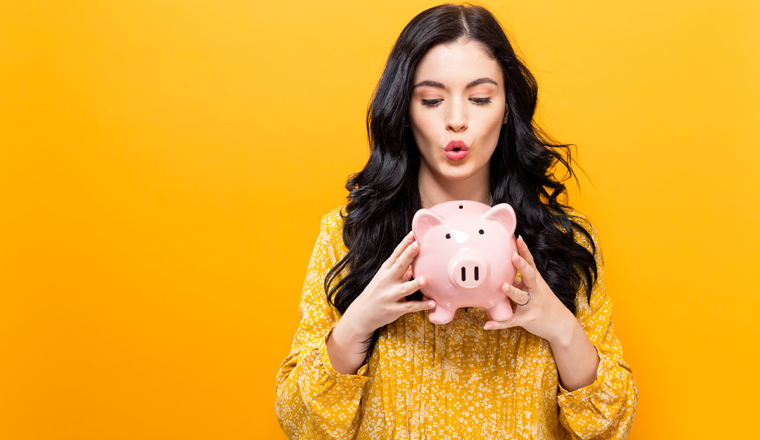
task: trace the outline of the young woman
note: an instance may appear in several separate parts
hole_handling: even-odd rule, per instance
[[[572,174],[569,146],[552,142],[533,122],[538,90],[534,78],[517,57],[497,20],[487,10],[476,6],[442,5],[422,12],[405,27],[392,50],[366,116],[372,154],[363,170],[348,179],[348,204],[325,215],[307,273],[299,310],[302,318],[291,349],[278,374],[277,414],[282,428],[291,439],[398,439],[625,438],[630,430],[637,402],[636,384],[612,328],[610,299],[605,290],[601,254],[593,226],[561,200],[566,188],[552,172],[557,164]],[[514,304],[515,315],[506,322],[491,322],[482,308],[459,309],[450,324],[434,325],[426,317],[435,304],[417,292],[428,281],[423,277],[412,279],[410,265],[419,248],[410,232],[414,212],[450,200],[474,200],[488,204],[509,203],[517,213],[518,252],[511,259],[521,275],[502,289]]]

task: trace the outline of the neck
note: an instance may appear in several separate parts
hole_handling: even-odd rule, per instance
[[[490,191],[490,183],[488,167],[484,167],[483,171],[465,179],[454,181],[439,178],[426,171],[421,168],[419,175],[418,182],[422,205],[422,207],[427,209],[440,203],[456,200],[474,200],[489,205],[493,204]]]

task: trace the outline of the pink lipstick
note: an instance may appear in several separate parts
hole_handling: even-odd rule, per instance
[[[469,148],[465,142],[461,140],[452,140],[446,145],[444,150],[446,155],[447,159],[454,161],[458,161],[464,159],[467,155]]]

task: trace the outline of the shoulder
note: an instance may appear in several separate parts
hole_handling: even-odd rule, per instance
[[[602,250],[599,243],[599,235],[597,230],[594,226],[584,214],[572,208],[566,208],[565,212],[568,218],[573,224],[573,235],[574,241],[584,247],[593,257],[595,265],[593,285],[590,293],[585,286],[578,290],[575,301],[577,316],[589,316],[598,312],[603,306],[608,308],[612,305],[606,292],[604,276],[604,261],[602,255]]]
[[[323,230],[333,233],[341,234],[346,214],[345,207],[346,209],[346,205],[342,205],[334,208],[322,216],[321,222],[321,226]]]
[[[344,244],[342,235],[344,222],[346,214],[346,205],[342,205],[334,208],[322,216],[320,238],[328,245],[334,249],[337,253],[341,254],[346,250]]]
[[[570,221],[574,223],[573,228],[574,236],[574,240],[593,254],[599,253],[599,239],[597,230],[585,215],[579,211],[573,208],[566,208],[564,211]]]

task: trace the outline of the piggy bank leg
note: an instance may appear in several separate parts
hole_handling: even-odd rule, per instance
[[[441,306],[437,306],[429,311],[429,319],[431,323],[436,324],[445,324],[450,322],[453,318],[455,314],[457,309],[451,310],[445,308]]]
[[[495,321],[504,321],[512,317],[513,313],[509,300],[506,296],[505,296],[503,301],[498,301],[495,305],[488,309],[486,311],[490,318]]]

